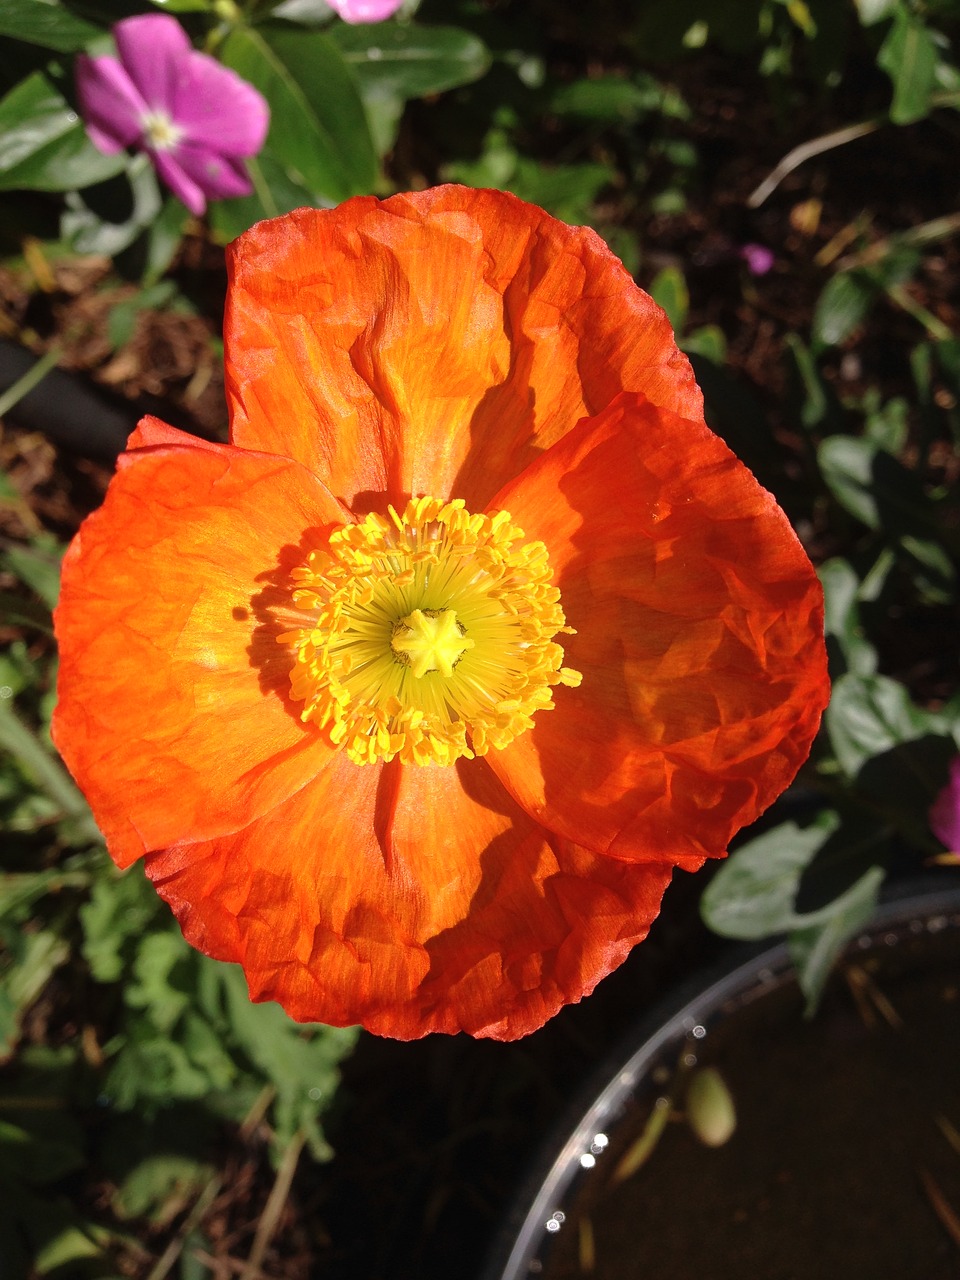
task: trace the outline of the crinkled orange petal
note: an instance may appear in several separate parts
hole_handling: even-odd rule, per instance
[[[375,1033],[409,1040],[437,1030],[512,1040],[536,1029],[563,1006],[589,993],[647,933],[673,869],[662,863],[638,866],[598,855],[547,835],[509,797],[482,760],[443,768],[391,765],[357,767],[342,753],[317,778],[274,810],[229,837],[179,845],[148,857],[145,870],[176,913],[187,941],[211,956],[243,964],[254,1000],[277,999],[295,1019],[338,1025],[360,1023]]]
[[[557,688],[555,709],[537,714],[534,728],[486,758],[526,811],[556,832],[617,857],[674,860],[680,855],[721,855],[735,831],[757,817],[790,782],[806,756],[828,697],[820,586],[811,565],[776,501],[701,420],[685,420],[636,396],[625,395],[597,418],[583,422],[496,496],[491,507],[507,510],[526,535],[546,542],[567,621],[578,633],[562,639],[566,664],[583,673],[579,688]]]
[[[235,830],[278,804],[322,768],[332,752],[313,727],[302,725],[288,696],[290,653],[275,641],[282,626],[274,610],[289,597],[287,575],[320,529],[350,518],[319,481],[292,460],[201,442],[153,420],[141,425],[101,507],[84,524],[65,557],[60,601],[55,617],[61,661],[52,733],[59,750],[85,793],[116,861],[123,867],[144,853],[184,838],[197,839]]]
[[[570,227],[506,193],[447,186],[384,200],[360,196],[332,210],[303,209],[252,228],[227,251],[231,278],[225,329],[227,384],[234,443],[299,459],[350,505],[361,510],[416,494],[464,498],[469,509],[482,509],[500,486],[587,415],[597,414],[623,389],[641,392],[653,402],[692,417],[701,413],[702,397],[664,315],[592,230]]]

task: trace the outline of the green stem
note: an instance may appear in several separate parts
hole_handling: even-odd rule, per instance
[[[42,789],[60,808],[65,816],[80,820],[84,836],[99,839],[99,833],[91,817],[85,799],[60,764],[45,748],[36,734],[17,716],[8,700],[0,697],[0,746],[24,765]]]
[[[906,312],[919,322],[927,331],[932,339],[942,342],[949,341],[954,336],[950,328],[913,298],[902,285],[890,285],[886,290],[889,297]]]
[[[57,363],[62,353],[62,347],[54,346],[29,369],[0,396],[0,418],[4,417],[15,405],[37,385]]]

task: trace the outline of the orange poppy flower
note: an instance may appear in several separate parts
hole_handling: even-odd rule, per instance
[[[136,430],[101,509],[89,518],[67,554],[56,626],[63,654],[54,735],[122,868],[140,858],[191,943],[211,956],[243,964],[254,1000],[276,999],[297,1019],[362,1025],[399,1039],[459,1030],[506,1039],[524,1035],[593,988],[647,932],[674,867],[697,869],[788,785],[808,751],[827,697],[820,591],[810,564],[776,503],[703,423],[701,395],[663,315],[592,231],[569,227],[507,194],[445,187],[389,199],[357,198],[332,211],[301,210],[254,227],[232,246],[225,346],[232,443],[206,444],[149,418]]]

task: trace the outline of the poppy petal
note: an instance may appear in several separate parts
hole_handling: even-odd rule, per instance
[[[187,835],[195,839],[235,829],[272,807],[321,769],[332,752],[288,698],[290,654],[275,638],[284,625],[272,609],[289,598],[286,577],[320,527],[349,518],[319,482],[294,462],[197,441],[154,420],[142,423],[101,508],[85,522],[65,558],[60,602],[55,617],[62,656],[53,737],[88,798],[114,858],[121,866]]]
[[[562,841],[551,841],[507,795],[482,760],[437,769],[393,764],[358,768],[342,753],[315,780],[264,817],[226,839],[181,845],[147,857],[146,872],[177,915],[187,940],[212,957],[243,963],[254,1000],[277,999],[297,1020],[346,1025],[359,1022],[376,1033],[406,1040],[442,1030],[510,1040],[534,1030],[566,1003],[578,1000],[624,959],[655,917],[672,869],[662,864],[634,865],[602,857]]]
[[[597,414],[621,389],[639,390],[654,402],[691,417],[700,414],[702,401],[688,362],[677,350],[667,319],[592,230],[569,227],[506,193],[448,186],[384,200],[361,196],[328,211],[304,209],[250,229],[227,251],[231,280],[225,327],[227,388],[232,410],[232,440],[243,447],[280,451],[302,462],[356,510],[422,493],[462,498],[474,510],[484,507],[506,477],[514,475],[588,414]]]
[[[495,497],[493,507],[506,510],[528,535],[547,544],[566,619],[578,634],[564,639],[565,661],[584,675],[580,687],[558,689],[555,709],[537,716],[534,728],[487,758],[501,780],[529,813],[555,831],[599,851],[626,858],[675,860],[679,855],[722,855],[733,833],[759,815],[790,782],[806,756],[828,697],[820,583],[777,503],[701,420],[685,420],[636,396],[625,395],[597,418],[584,421]]]

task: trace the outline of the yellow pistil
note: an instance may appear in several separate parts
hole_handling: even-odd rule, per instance
[[[543,542],[526,542],[507,512],[471,515],[461,502],[424,497],[410,501],[401,515],[389,507],[390,520],[375,513],[331,533],[326,549],[315,551],[293,574],[292,601],[303,623],[277,638],[294,651],[290,694],[303,705],[301,719],[316,724],[358,764],[398,758],[407,763],[444,765],[503,747],[533,725],[533,714],[553,707],[552,686],[580,684],[581,674],[562,666],[563,650],[553,637],[573,630],[567,627]]]
[[[418,679],[431,672],[437,671],[449,678],[465,650],[474,647],[474,641],[466,638],[453,610],[427,610],[415,609],[411,614],[395,623],[391,640],[391,648],[398,659],[409,664],[414,677]]]

